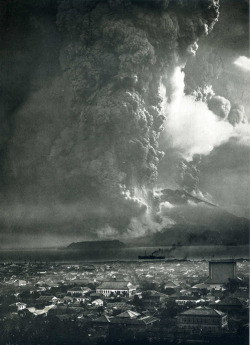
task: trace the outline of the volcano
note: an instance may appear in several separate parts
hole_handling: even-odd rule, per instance
[[[243,245],[249,243],[249,219],[236,216],[230,213],[216,205],[191,194],[183,190],[162,189],[158,194],[156,203],[159,210],[160,222],[165,224],[164,220],[168,219],[171,220],[171,224],[164,227],[159,231],[144,237],[135,239],[137,243],[143,243],[144,245],[165,246],[176,244],[180,245]]]

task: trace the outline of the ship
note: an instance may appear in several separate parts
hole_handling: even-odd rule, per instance
[[[138,256],[138,259],[141,260],[156,260],[154,259],[160,260],[164,260],[165,258],[165,256],[155,255],[161,251],[161,249],[158,250],[151,253],[153,254],[148,255],[147,256],[145,252],[145,255],[141,256]]]

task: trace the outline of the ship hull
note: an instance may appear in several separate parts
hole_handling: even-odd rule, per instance
[[[138,256],[138,259],[141,260],[164,260],[165,258],[165,256]]]

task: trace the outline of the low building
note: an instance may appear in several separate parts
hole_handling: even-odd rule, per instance
[[[155,290],[147,290],[142,293],[143,301],[144,304],[159,304],[164,303],[167,301],[168,297],[167,295],[162,293]]]
[[[20,286],[26,286],[27,284],[28,283],[24,280],[19,280],[17,282],[19,287]]]
[[[99,293],[100,294],[95,293],[91,293],[90,296],[91,302],[97,299],[99,299],[103,298],[103,295]]]
[[[181,329],[191,332],[219,333],[228,328],[228,318],[226,314],[218,310],[214,309],[204,306],[201,307],[193,308],[185,311],[177,316],[178,326]]]
[[[79,297],[75,297],[75,298],[77,302],[85,302],[86,298],[82,296],[77,296]]]
[[[102,299],[97,299],[93,301],[92,304],[92,305],[99,306],[103,306],[104,303]]]
[[[90,291],[90,289],[86,287],[74,287],[67,291],[67,294],[70,294],[72,296],[80,296],[80,295],[82,296],[86,294],[86,293]]]
[[[19,311],[26,309],[26,305],[27,306],[25,303],[17,302],[16,304],[18,312]]]
[[[179,305],[184,305],[188,303],[198,304],[196,303],[198,303],[200,299],[196,297],[190,296],[178,296],[175,300],[175,302]]]
[[[128,311],[125,311],[116,316],[117,317],[124,318],[135,319],[139,318],[141,314],[131,310],[126,310]]]
[[[131,296],[134,293],[135,289],[132,285],[131,283],[124,281],[107,281],[100,284],[96,289],[96,291],[97,295],[98,293],[102,294],[107,297],[111,296],[112,295]]]
[[[145,328],[151,327],[160,321],[160,320],[152,316],[136,317],[130,317],[130,314],[123,316],[121,316],[122,314],[119,315],[115,317],[102,316],[97,319],[92,321],[92,325],[99,327],[104,327],[108,326],[114,329],[117,329],[117,326],[121,326],[123,329],[132,330],[147,329]]]
[[[48,295],[50,296],[44,295],[46,296],[43,295],[39,296],[36,300],[36,304],[44,305],[49,304],[53,303],[52,302],[53,297],[54,297],[56,296]]]
[[[164,288],[165,290],[176,291],[179,287],[179,285],[172,281],[168,281],[164,283]]]
[[[216,308],[221,311],[230,314],[239,314],[244,313],[247,309],[247,304],[243,299],[236,297],[229,296],[225,298],[217,303],[216,304]]]
[[[130,309],[131,307],[131,305],[126,304],[128,303],[122,302],[116,302],[112,303],[107,303],[107,309],[110,310],[116,310],[125,311]]]

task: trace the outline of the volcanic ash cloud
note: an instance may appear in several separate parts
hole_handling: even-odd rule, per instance
[[[41,141],[38,152],[43,152],[43,146],[46,145],[45,154],[38,159],[32,155],[18,151],[17,145],[10,151],[25,157],[26,163],[21,169],[20,176],[29,176],[28,167],[36,161],[37,181],[33,181],[33,186],[38,185],[40,192],[44,190],[56,199],[69,202],[91,199],[91,205],[95,202],[107,209],[105,222],[98,222],[114,228],[126,229],[132,217],[143,214],[149,206],[147,189],[151,188],[157,179],[159,161],[164,155],[158,144],[159,133],[164,129],[165,114],[160,89],[162,78],[170,84],[170,77],[177,66],[195,53],[199,37],[210,32],[218,17],[218,0],[162,1],[73,1],[59,1],[57,16],[57,28],[61,32],[60,63],[62,73],[58,78],[57,84],[67,85],[68,92],[64,92],[64,102],[67,106],[58,113],[55,108],[50,115],[36,114],[49,122],[48,140]],[[176,145],[184,149],[178,140],[179,133],[171,117],[168,124],[175,135]],[[40,118],[32,138],[44,131],[44,122]],[[188,139],[186,153],[192,155],[194,144],[187,134],[184,139]],[[26,122],[33,121],[34,112],[30,117],[23,106],[22,114]],[[23,127],[18,135],[28,140],[29,135]],[[210,147],[203,147],[201,152],[208,152]],[[32,103],[34,95],[30,95],[28,103]],[[15,169],[15,177],[18,181],[19,172]],[[185,119],[180,119],[184,128],[186,124]],[[30,139],[27,151],[33,146]],[[42,183],[49,184],[44,189]],[[46,104],[43,96],[40,101]],[[198,136],[202,141],[202,133]],[[25,143],[22,150],[26,150]]]
[[[175,66],[178,60],[185,60],[192,50],[190,47],[195,46],[199,36],[208,32],[212,27],[218,16],[218,1],[178,1],[178,3],[166,1],[149,2],[129,1],[110,1],[106,3],[95,1],[85,4],[65,1],[60,4],[57,23],[65,38],[64,45],[61,51],[61,65],[74,90],[72,110],[77,114],[78,125],[71,131],[79,145],[75,152],[70,152],[70,156],[80,157],[79,174],[92,181],[92,185],[110,197],[134,204],[134,212],[141,211],[143,202],[146,206],[145,195],[139,203],[136,190],[151,186],[156,181],[159,161],[163,155],[158,146],[158,138],[163,126],[165,115],[162,108],[162,99],[159,91],[162,76],[167,76]],[[55,155],[53,158],[55,162],[60,158]]]

